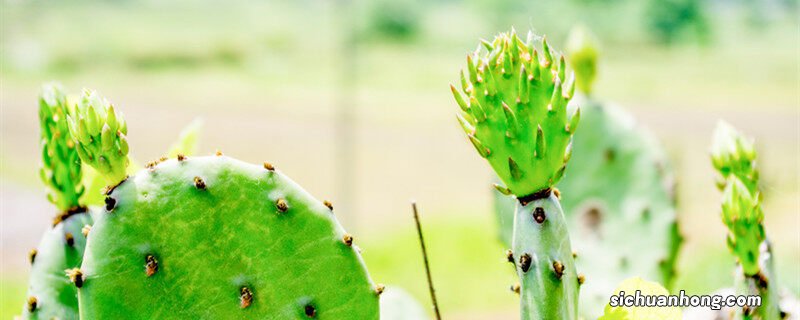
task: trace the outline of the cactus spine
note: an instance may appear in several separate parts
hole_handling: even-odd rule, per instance
[[[85,235],[82,229],[92,221],[87,209],[79,201],[85,190],[81,182],[82,173],[80,160],[75,145],[70,139],[67,124],[67,118],[72,112],[62,88],[55,84],[44,85],[39,101],[39,118],[41,127],[42,149],[42,167],[39,174],[49,190],[48,199],[59,209],[52,226],[45,232],[38,246],[30,255],[31,269],[27,303],[21,316],[25,319],[78,319],[77,290],[64,280],[64,270],[80,266],[82,260],[85,243]]]
[[[515,209],[511,257],[521,280],[521,318],[526,319],[577,319],[578,280],[568,234],[558,197],[552,188],[562,177],[571,154],[571,139],[580,118],[580,111],[576,110],[570,117],[567,113],[567,105],[574,92],[574,81],[567,78],[565,58],[557,56],[544,38],[540,52],[534,46],[535,37],[531,33],[524,41],[513,31],[497,35],[492,42],[484,41],[485,53],[481,55],[480,49],[467,56],[467,69],[461,73],[461,90],[451,85],[451,90],[460,109],[457,120],[480,155],[488,161],[505,186],[495,186],[502,193],[515,195],[518,201]]]
[[[759,173],[756,167],[756,153],[752,139],[746,138],[730,125],[724,122],[719,122],[715,131],[711,155],[712,164],[719,174],[718,187],[723,190],[722,211],[721,219],[729,230],[727,245],[737,259],[741,271],[737,280],[737,289],[740,294],[759,294],[762,299],[762,306],[754,308],[744,308],[737,313],[737,318],[748,319],[781,319],[777,282],[773,268],[773,257],[771,247],[765,232],[763,223],[764,215],[761,206],[761,194],[758,188]]]
[[[378,319],[378,298],[384,287],[371,281],[353,239],[336,221],[330,204],[315,199],[268,163],[260,166],[245,163],[222,155],[190,158],[180,154],[174,159],[164,159],[149,163],[146,168],[126,178],[127,152],[123,126],[117,125],[116,135],[110,122],[125,123],[113,111],[111,105],[91,91],[83,96],[84,105],[71,122],[78,146],[83,147],[80,157],[104,175],[110,185],[102,214],[98,215],[87,242],[84,260],[80,267],[69,271],[69,278],[78,289],[80,316],[85,319],[221,318],[330,318]],[[104,128],[98,137],[92,126]]]

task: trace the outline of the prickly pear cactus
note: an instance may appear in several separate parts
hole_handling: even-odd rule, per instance
[[[350,235],[346,233],[334,218],[331,206],[315,199],[270,165],[254,166],[221,155],[164,161],[132,176],[109,192],[106,211],[92,227],[83,264],[74,279],[79,288],[81,316],[90,319],[136,318],[152,319],[170,316],[185,318],[303,318],[308,317],[374,319],[378,318],[378,296],[382,289],[372,283]]]
[[[81,163],[74,145],[69,138],[67,126],[67,117],[71,111],[67,104],[66,97],[59,85],[45,85],[39,103],[39,118],[41,127],[42,147],[42,167],[40,173],[43,181],[49,189],[48,198],[57,208],[58,212],[52,224],[43,236],[37,248],[30,252],[31,269],[27,300],[21,316],[25,319],[78,319],[77,290],[64,278],[64,270],[80,266],[85,244],[84,226],[91,224],[91,218],[86,209],[80,205],[79,200],[84,191],[81,181]]]
[[[191,319],[270,318],[377,319],[379,315],[379,296],[384,286],[372,284],[352,237],[343,230],[334,217],[332,204],[315,199],[268,163],[261,166],[251,165],[219,154],[209,157],[187,157],[179,154],[176,159],[148,162],[146,169],[126,178],[124,172],[128,162],[122,127],[117,126],[117,134],[91,135],[92,139],[80,137],[81,159],[103,173],[112,187],[108,190],[103,214],[98,215],[89,235],[82,266],[68,271],[69,278],[78,289],[81,319],[145,319],[178,318]],[[85,105],[102,107],[79,109],[75,119],[92,119],[91,113],[104,109],[106,115],[114,114],[108,103],[87,93]],[[98,117],[97,127],[112,128],[108,121],[123,121],[109,117]]]
[[[736,257],[740,271],[737,276],[737,293],[749,295],[758,294],[762,299],[762,306],[753,308],[746,308],[737,311],[737,317],[744,319],[781,319],[781,311],[779,307],[778,283],[774,272],[772,250],[763,225],[764,214],[761,207],[761,195],[758,188],[758,171],[756,167],[756,154],[752,140],[745,137],[725,122],[720,122],[715,132],[711,155],[712,163],[719,174],[718,185],[723,190],[722,211],[722,221],[729,230],[727,241],[728,247]]]
[[[524,41],[513,32],[499,34],[492,42],[484,41],[485,53],[476,52],[468,55],[466,73],[462,72],[461,90],[450,87],[461,110],[458,119],[471,142],[481,156],[487,160],[505,185],[496,187],[505,194],[514,194],[517,199],[513,228],[511,260],[515,262],[517,272],[521,280],[521,319],[577,319],[578,280],[564,218],[559,201],[552,188],[562,177],[571,153],[571,139],[580,118],[579,110],[569,117],[566,108],[574,90],[574,82],[566,78],[566,63],[563,56],[558,59],[546,40],[542,40],[541,52],[534,47],[537,40],[531,33]]]
[[[32,251],[30,255],[31,268],[27,301],[22,315],[23,319],[78,319],[78,303],[77,290],[68,280],[65,276],[65,270],[81,266],[86,241],[85,228],[93,222],[90,216],[86,211],[75,211],[66,216],[58,223],[46,231],[37,248]]]
[[[608,299],[607,294],[618,283],[634,274],[670,285],[675,276],[675,268],[679,246],[682,241],[678,228],[674,201],[671,188],[672,179],[665,156],[655,139],[644,128],[637,126],[631,116],[616,106],[590,102],[580,105],[584,109],[582,131],[575,136],[575,156],[571,166],[572,174],[564,178],[558,187],[563,190],[562,202],[567,218],[567,222],[573,232],[573,243],[577,256],[576,263],[586,276],[586,282],[582,289],[582,314],[591,318],[598,316]]]
[[[563,194],[562,202],[569,225],[573,231],[573,243],[577,254],[576,265],[586,273],[586,282],[582,289],[582,314],[589,318],[597,318],[608,299],[608,291],[632,274],[662,283],[669,289],[674,278],[678,251],[682,240],[678,226],[674,194],[674,179],[665,153],[650,131],[636,124],[635,119],[623,109],[613,105],[600,102],[590,97],[591,87],[595,74],[597,51],[588,31],[578,28],[570,36],[569,54],[577,72],[576,77],[582,94],[576,100],[583,110],[582,129],[574,138],[574,159],[571,166],[572,174],[564,178],[557,187],[570,191]]]
[[[568,42],[570,61],[576,71],[576,79],[581,93],[572,102],[569,108],[581,107],[581,130],[574,135],[572,161],[569,174],[557,185],[562,191],[561,202],[571,234],[572,245],[577,255],[575,266],[585,274],[586,281],[581,287],[581,315],[592,320],[601,315],[609,293],[619,283],[631,275],[637,275],[663,283],[669,287],[675,275],[675,266],[679,247],[682,240],[678,230],[672,186],[673,180],[665,154],[650,132],[636,124],[632,116],[621,108],[588,97],[596,72],[597,51],[588,30],[578,29],[573,31]],[[514,207],[499,193],[495,193],[496,213],[501,226],[506,226]],[[500,231],[510,234],[510,229]]]

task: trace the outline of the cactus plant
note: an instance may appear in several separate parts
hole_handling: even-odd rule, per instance
[[[288,318],[305,317],[374,319],[378,317],[378,297],[384,287],[372,284],[351,235],[345,233],[334,217],[331,203],[316,200],[268,163],[260,166],[245,163],[222,155],[189,158],[179,154],[176,159],[152,162],[132,176],[126,178],[127,148],[122,125],[112,126],[113,122],[124,124],[108,102],[88,90],[81,99],[83,105],[69,123],[82,160],[91,165],[107,179],[109,185],[104,210],[97,218],[89,233],[84,260],[80,267],[68,271],[69,278],[78,289],[81,318],[162,318],[166,316],[188,318]]]
[[[669,287],[674,277],[678,251],[682,239],[678,229],[672,185],[673,179],[666,156],[656,140],[648,130],[636,124],[632,116],[620,107],[594,99],[590,95],[596,73],[598,52],[592,36],[584,28],[578,27],[571,33],[568,42],[569,61],[575,71],[579,93],[570,105],[570,110],[581,106],[581,130],[574,135],[571,174],[564,177],[558,185],[559,189],[569,191],[562,194],[561,202],[569,227],[572,231],[571,240],[577,256],[576,265],[585,275],[587,281],[581,288],[581,315],[587,318],[595,318],[601,315],[609,293],[620,282],[632,275],[659,281]],[[501,227],[501,240],[510,236],[509,221],[514,211],[512,201],[498,192],[495,196],[496,215]]]
[[[737,313],[742,319],[782,319],[779,306],[778,283],[774,273],[772,249],[763,226],[764,215],[761,205],[761,194],[758,188],[758,179],[759,175],[756,165],[756,153],[752,139],[746,138],[730,125],[720,121],[715,132],[711,156],[712,164],[719,174],[717,186],[723,190],[722,211],[721,219],[728,229],[727,244],[732,253],[736,256],[740,271],[737,277],[737,291],[741,294],[759,294],[762,299],[762,305],[754,308],[746,307]]]
[[[505,186],[496,185],[496,189],[517,198],[513,227],[511,260],[515,262],[517,273],[521,280],[521,319],[577,319],[579,282],[570,246],[570,241],[558,197],[553,187],[563,177],[571,152],[571,139],[580,118],[580,111],[576,110],[571,117],[567,113],[567,105],[574,92],[574,81],[567,78],[565,58],[556,56],[545,38],[541,40],[541,52],[534,47],[537,40],[530,32],[526,40],[521,40],[513,30],[509,33],[500,33],[492,42],[482,41],[487,52],[481,55],[480,48],[467,56],[467,69],[461,73],[461,90],[451,85],[451,90],[460,109],[458,120],[469,139],[480,155],[487,160]]]
[[[67,118],[71,113],[64,90],[57,84],[44,85],[39,101],[39,118],[41,129],[42,158],[41,179],[49,189],[48,198],[58,211],[52,225],[44,234],[37,248],[32,250],[29,258],[32,265],[31,270],[27,302],[22,315],[23,319],[77,319],[78,311],[77,291],[63,277],[65,269],[77,267],[81,264],[86,236],[81,232],[86,224],[91,224],[91,218],[86,208],[79,201],[85,190],[81,182],[82,173],[80,160],[75,146],[70,139],[67,124]]]

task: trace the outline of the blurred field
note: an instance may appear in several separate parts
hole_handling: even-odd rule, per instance
[[[319,198],[331,199],[344,226],[355,235],[375,281],[403,286],[423,302],[429,301],[408,201],[413,198],[420,203],[440,301],[447,318],[514,318],[516,297],[507,290],[513,279],[512,271],[503,261],[503,248],[497,243],[490,208],[490,172],[457,128],[448,83],[455,82],[466,53],[474,48],[478,40],[513,25],[519,30],[534,28],[562,48],[568,28],[580,21],[594,29],[604,42],[597,95],[623,105],[659,136],[670,153],[679,176],[682,228],[688,242],[682,252],[678,285],[689,292],[706,293],[731,284],[733,260],[724,245],[724,229],[718,218],[718,197],[707,153],[711,132],[717,119],[726,119],[757,139],[765,188],[767,228],[778,254],[780,282],[800,293],[800,187],[800,85],[798,20],[789,13],[772,12],[768,25],[748,25],[744,8],[716,5],[711,21],[712,42],[660,45],[646,36],[637,2],[620,0],[612,5],[582,5],[581,1],[537,4],[515,11],[487,11],[485,1],[441,1],[425,4],[410,1],[417,30],[389,37],[373,31],[371,6],[357,1],[354,10],[340,10],[335,2],[205,2],[199,7],[185,2],[94,2],[2,1],[0,116],[0,197],[2,254],[0,258],[0,319],[16,314],[24,299],[28,250],[35,246],[52,213],[36,175],[39,157],[36,99],[41,82],[57,79],[74,91],[86,86],[100,91],[127,115],[133,156],[143,162],[162,155],[183,126],[199,116],[205,120],[200,153],[210,154],[217,149],[251,163],[269,160]],[[335,151],[344,145],[336,136],[337,101],[346,101],[356,118],[347,125],[355,132],[352,177],[340,185]],[[343,78],[342,38],[349,34],[355,38],[352,77]],[[348,203],[339,185],[350,186],[356,201]]]

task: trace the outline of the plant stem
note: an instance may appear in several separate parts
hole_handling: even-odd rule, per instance
[[[422,231],[417,207],[416,202],[412,202],[412,207],[417,230],[422,252],[425,269],[426,272],[428,285],[432,301],[436,319],[441,320],[440,314],[433,284],[429,265],[428,258]]]

